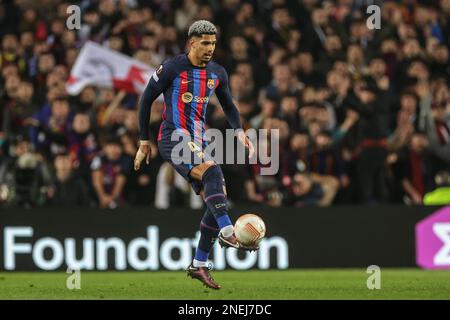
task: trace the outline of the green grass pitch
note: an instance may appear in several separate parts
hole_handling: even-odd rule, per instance
[[[425,271],[417,269],[385,269],[381,268],[381,290],[367,290],[366,281],[369,276],[364,269],[324,269],[310,270],[303,269],[280,271],[216,271],[212,273],[214,277],[222,286],[222,290],[214,291],[203,287],[199,281],[187,278],[185,272],[81,272],[81,290],[68,290],[65,283],[70,274],[62,272],[47,272],[24,273],[0,272],[0,299],[450,299],[450,271]]]

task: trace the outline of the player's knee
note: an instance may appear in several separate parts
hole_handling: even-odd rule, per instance
[[[213,165],[208,167],[203,173],[201,179],[203,183],[211,181],[217,181],[222,183],[223,179],[223,175],[221,170],[220,167],[215,164]]]
[[[204,173],[210,168],[217,165],[213,162],[215,161],[208,161],[196,166],[191,170],[190,175],[193,179],[200,181],[202,181]]]
[[[206,197],[212,194],[222,194],[226,195],[225,185],[223,173],[218,165],[213,165],[206,170],[202,176],[202,181],[205,191],[205,195]]]

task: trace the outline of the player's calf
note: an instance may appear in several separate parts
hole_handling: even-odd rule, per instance
[[[206,162],[200,165],[199,165],[192,169],[190,174],[192,178],[202,181],[203,186],[204,200],[208,209],[213,215],[219,227],[221,233],[222,233],[226,236],[231,236],[233,232],[233,228],[232,223],[228,215],[228,206],[225,191],[225,181],[221,169],[213,162]]]

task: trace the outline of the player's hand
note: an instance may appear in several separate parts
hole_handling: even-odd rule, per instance
[[[139,148],[137,151],[134,162],[134,168],[136,171],[140,169],[141,163],[145,158],[148,165],[150,163],[151,151],[150,141],[146,140],[142,140],[141,139]]]
[[[241,143],[248,149],[249,149],[249,158],[252,158],[254,153],[254,148],[253,144],[249,138],[247,136],[244,131],[239,131],[238,134],[238,138]]]

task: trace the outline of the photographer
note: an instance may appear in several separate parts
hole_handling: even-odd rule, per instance
[[[19,138],[13,148],[13,157],[4,161],[0,168],[0,186],[3,192],[0,201],[8,203],[6,204],[30,207],[44,204],[47,200],[51,183],[51,179],[49,169],[42,157],[33,151],[32,146],[29,141]]]

